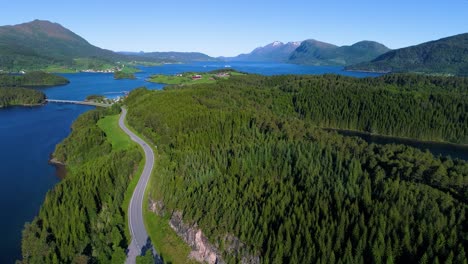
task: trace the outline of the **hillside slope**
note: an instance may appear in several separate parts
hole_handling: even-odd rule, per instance
[[[404,145],[381,145],[369,144],[357,138],[344,137],[321,130],[315,127],[343,127],[376,131],[380,133],[406,135],[419,138],[432,137],[458,138],[466,133],[468,125],[464,123],[466,100],[465,79],[419,76],[389,76],[359,79],[332,75],[320,76],[281,76],[267,77],[248,75],[209,85],[204,84],[158,91],[139,89],[132,91],[127,99],[129,124],[158,145],[158,160],[148,192],[158,214],[173,223],[178,214],[188,226],[201,229],[211,243],[218,246],[219,256],[226,263],[321,263],[399,263],[466,262],[466,187],[463,183],[468,177],[468,164],[462,161],[440,158]],[[452,110],[453,105],[460,105],[457,111]]]
[[[209,56],[203,53],[197,52],[119,52],[120,54],[131,55],[135,57],[144,58],[155,59],[166,62],[186,62],[207,61],[216,61],[217,59]]]
[[[289,62],[298,64],[317,65],[348,65],[369,60],[374,58],[390,50],[389,48],[377,42],[371,41],[362,41],[349,46],[343,46],[339,47],[331,44],[322,42],[315,40],[306,40],[290,55]]]
[[[468,33],[466,33],[428,42],[413,46],[390,51],[374,59],[369,62],[365,62],[353,65],[346,68],[347,70],[364,71],[389,72],[415,72],[432,73],[462,75],[468,75]]]
[[[62,71],[62,70],[71,71],[90,69],[100,70],[118,67],[120,63],[124,63],[142,59],[137,56],[130,56],[116,53],[110,50],[102,49],[91,44],[85,39],[59,24],[41,20],[35,20],[31,22],[10,26],[0,26],[0,70],[6,71],[35,70]],[[148,58],[149,61],[158,61],[153,59]]]
[[[269,44],[265,46],[254,49],[251,53],[245,54],[241,54],[235,57],[225,58],[228,61],[246,61],[269,62],[286,62],[291,54],[302,42],[292,42],[284,43],[277,41],[274,42]]]

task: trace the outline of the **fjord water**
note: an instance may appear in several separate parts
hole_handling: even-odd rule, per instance
[[[73,105],[56,105],[52,104],[41,107],[17,107],[0,110],[0,175],[2,184],[0,186],[0,208],[2,216],[0,220],[0,232],[3,236],[0,240],[0,263],[13,263],[20,255],[20,247],[21,231],[26,221],[30,221],[37,214],[46,192],[59,181],[55,174],[55,168],[48,164],[49,156],[59,142],[69,134],[72,121],[82,113],[93,107]]]
[[[0,187],[0,210],[2,214],[0,221],[0,233],[3,237],[0,241],[0,263],[12,263],[21,256],[21,231],[25,222],[31,221],[38,212],[47,191],[51,189],[59,180],[54,167],[48,164],[49,155],[53,152],[55,145],[65,138],[69,133],[72,122],[82,113],[93,108],[88,106],[61,104],[49,104],[44,106],[28,108],[17,107],[5,109],[0,109],[0,179],[2,183]],[[223,68],[231,68],[246,72],[266,75],[289,74],[316,74],[333,73],[358,77],[377,76],[379,74],[351,72],[345,72],[339,67],[322,67],[272,63],[257,63],[229,62],[229,66],[223,62],[200,62],[189,64],[170,64],[153,67],[141,67],[142,72],[136,73],[136,80],[114,80],[112,74],[90,73],[68,74],[61,74],[71,81],[68,85],[43,89],[49,99],[59,99],[82,100],[92,93],[112,97],[120,96],[134,88],[145,86],[150,89],[160,89],[165,85],[149,83],[144,80],[151,74],[173,74],[190,71],[202,72]]]

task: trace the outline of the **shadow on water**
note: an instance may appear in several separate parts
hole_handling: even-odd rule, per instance
[[[334,131],[343,136],[358,137],[364,140],[369,143],[382,144],[401,144],[413,147],[424,151],[428,150],[430,152],[435,156],[441,156],[468,161],[468,145],[463,145],[448,143],[425,141],[421,141],[407,138],[403,138],[387,136],[377,135],[371,134],[364,132],[346,130],[332,129],[324,129],[327,131]]]

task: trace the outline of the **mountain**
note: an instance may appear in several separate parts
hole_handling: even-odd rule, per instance
[[[209,56],[203,53],[195,52],[147,52],[149,53],[141,52],[119,52],[120,54],[131,55],[137,57],[144,58],[155,59],[168,62],[185,62],[206,61],[216,61],[217,59]]]
[[[362,41],[349,46],[343,46],[339,47],[331,44],[314,40],[306,40],[293,52],[289,58],[290,63],[314,65],[348,65],[370,60],[390,50],[389,48],[377,42],[371,41]]]
[[[235,57],[223,58],[228,61],[247,61],[270,62],[286,62],[291,54],[296,48],[300,46],[301,42],[291,42],[285,43],[276,41],[265,46],[254,49],[251,53],[245,54],[241,54]]]
[[[412,72],[435,73],[461,75],[468,75],[468,33],[466,33],[424,43],[418,45],[390,51],[368,62],[361,63],[347,67],[346,70],[365,71],[390,72]]]
[[[122,55],[117,54],[109,50],[105,50],[92,45],[84,39],[71,31],[58,24],[47,21],[35,20],[31,22],[12,26],[0,26],[0,65],[6,69],[34,69],[46,67],[52,64],[65,65],[72,65],[75,58],[93,58],[111,62],[120,59],[124,59]]]
[[[371,41],[362,41],[349,46],[344,46],[340,47],[332,44],[311,39],[300,42],[292,42],[284,43],[276,41],[265,46],[254,49],[251,53],[245,54],[241,54],[235,57],[221,58],[228,61],[248,61],[271,62],[281,62],[312,65],[348,65],[370,60],[390,50],[385,46],[379,43]]]

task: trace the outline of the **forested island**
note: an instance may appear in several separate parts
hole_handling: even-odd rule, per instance
[[[381,134],[460,143],[468,143],[467,79],[404,75],[396,75],[359,79],[334,75],[312,76],[268,76],[246,75],[233,77],[210,84],[197,84],[158,91],[152,91],[142,88],[134,90],[125,101],[128,108],[128,123],[149,140],[157,145],[157,161],[149,191],[149,198],[158,204],[160,221],[165,222],[180,214],[186,224],[200,228],[226,263],[237,263],[248,258],[263,263],[466,263],[467,230],[466,225],[468,166],[466,161],[440,157],[403,145],[381,145],[369,144],[359,138],[342,136],[322,129],[329,127],[373,132]],[[83,115],[74,123],[72,134],[56,148],[54,156],[72,169],[65,179],[48,194],[37,219],[26,226],[23,236],[23,263],[86,262],[104,263],[122,261],[128,241],[125,231],[124,193],[142,155],[132,146],[120,149],[110,142],[102,122],[118,112],[118,106],[106,110],[94,110]],[[170,231],[149,234],[156,245]],[[158,252],[170,259],[169,253],[163,248],[157,248]]]
[[[33,106],[40,105],[44,104],[46,99],[45,94],[37,90],[24,88],[20,88],[16,87],[12,88],[0,87],[0,108],[12,106]]]
[[[117,71],[115,71],[114,74],[114,79],[118,80],[119,79],[134,79],[136,78],[133,72]]]
[[[43,87],[64,85],[69,83],[69,80],[61,76],[56,75],[48,73],[41,71],[34,71],[19,75],[0,74],[0,87]]]
[[[0,74],[0,108],[11,106],[33,106],[45,104],[46,97],[44,93],[38,90],[29,88],[38,87],[54,86],[68,84],[69,82],[66,78],[59,76],[43,72],[31,72],[21,75]]]

